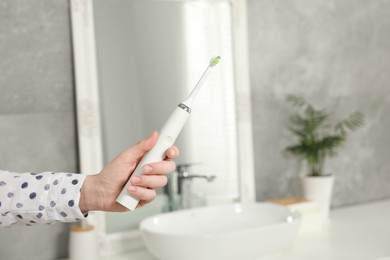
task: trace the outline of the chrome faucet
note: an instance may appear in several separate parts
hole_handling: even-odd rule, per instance
[[[192,184],[192,180],[195,178],[203,178],[210,182],[212,181],[217,177],[213,175],[194,175],[189,173],[189,169],[192,164],[179,164],[178,166],[177,164],[178,180],[178,192],[181,196],[180,197],[180,203],[181,209],[187,209],[192,207],[192,190],[191,188]]]

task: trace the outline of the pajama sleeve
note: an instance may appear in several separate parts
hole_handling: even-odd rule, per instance
[[[19,225],[28,226],[40,224],[48,224],[58,222],[74,222],[82,220],[86,217],[79,209],[79,203],[81,188],[86,176],[81,174],[61,173],[43,172],[45,173],[13,173],[0,170],[0,227],[4,226]]]

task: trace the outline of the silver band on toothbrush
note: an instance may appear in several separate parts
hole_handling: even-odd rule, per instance
[[[189,107],[182,103],[181,103],[177,106],[183,109],[185,111],[189,113],[191,113],[191,109]]]

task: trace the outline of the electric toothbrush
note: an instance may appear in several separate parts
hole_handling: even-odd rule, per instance
[[[185,124],[191,112],[192,103],[199,90],[210,73],[213,67],[217,65],[220,60],[220,56],[215,56],[210,61],[209,65],[196,85],[188,97],[183,102],[178,105],[162,128],[158,139],[154,147],[147,153],[144,156],[132,174],[138,176],[144,174],[142,169],[144,165],[164,160],[166,154],[166,150],[173,145]],[[134,197],[127,192],[127,187],[131,184],[129,180],[122,190],[116,201],[131,210],[135,209],[139,202],[138,198]]]

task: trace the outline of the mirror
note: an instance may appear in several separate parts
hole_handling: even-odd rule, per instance
[[[203,206],[241,201],[254,201],[253,164],[248,71],[248,60],[246,44],[246,17],[244,1],[214,0],[131,0],[72,0],[72,21],[75,62],[77,103],[81,170],[86,173],[95,172],[120,152],[148,135],[154,130],[159,130],[177,105],[186,98],[204,71],[213,55],[222,55],[221,61],[204,84],[195,101],[190,118],[176,142],[181,152],[176,164],[191,164],[190,173],[217,177],[212,183],[199,178],[192,181],[192,201],[194,206]],[[172,202],[180,209],[180,202],[160,189],[158,198],[148,205],[133,212],[95,214],[101,233],[104,237],[137,229],[139,222],[146,217],[173,209]],[[177,173],[171,173],[169,184],[177,189]]]

